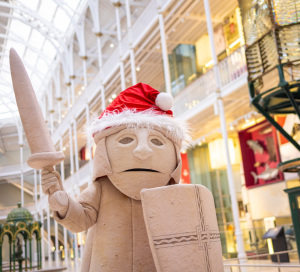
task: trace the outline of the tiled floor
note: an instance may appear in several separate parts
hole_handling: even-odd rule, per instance
[[[265,272],[279,272],[277,271],[284,272],[300,272],[300,266],[298,267],[281,267],[279,271],[277,267],[241,267],[239,271],[239,267],[232,267],[232,270],[230,270],[230,267],[226,266],[225,267],[224,271],[227,272],[247,272],[256,271]],[[273,263],[269,260],[249,260],[243,263],[249,265],[251,264],[256,265],[277,265],[277,263]],[[290,263],[284,263],[284,265],[289,265],[287,266],[296,265],[300,265],[299,262],[295,261],[291,261]],[[224,263],[228,264],[230,263],[234,264],[237,264],[236,260],[231,262],[229,261]]]
[[[62,267],[66,267],[66,265],[65,261],[57,261],[59,262],[51,261],[45,261],[43,264],[43,269],[52,268]],[[80,272],[81,261],[79,260],[76,265],[74,260],[69,260],[67,266],[67,270],[63,270],[63,271],[72,272]]]
[[[251,272],[253,271],[258,272],[256,271],[263,272],[279,272],[278,268],[274,267],[241,267],[240,271],[238,267],[232,267],[232,270],[230,270],[230,267],[226,266],[224,270],[226,272]],[[76,268],[75,261],[71,260],[73,261],[68,261],[68,269],[63,271],[72,272],[80,272],[80,266],[81,264],[80,259],[77,263],[77,270]],[[48,268],[65,267],[65,262],[59,261],[60,262],[45,261],[43,268]],[[260,260],[250,261],[248,260],[246,264],[277,264],[267,260]],[[285,268],[281,268],[280,272],[300,272],[300,267],[296,268],[289,267]],[[288,265],[299,265],[299,262],[293,261],[292,262],[287,264]],[[236,263],[238,262],[229,262],[231,263]]]

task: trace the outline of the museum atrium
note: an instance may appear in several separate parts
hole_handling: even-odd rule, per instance
[[[300,25],[299,1],[269,0],[37,0],[0,0],[0,213],[0,271],[17,271],[20,267],[45,271],[80,271],[83,253],[86,249],[86,231],[74,233],[55,221],[53,212],[48,203],[48,195],[44,194],[41,185],[41,170],[32,169],[26,162],[31,153],[19,113],[12,83],[9,56],[11,47],[15,49],[23,62],[34,90],[55,149],[64,153],[65,157],[55,168],[60,174],[63,186],[69,196],[75,198],[92,183],[94,157],[96,146],[90,137],[85,135],[86,127],[106,109],[122,91],[140,82],[147,84],[160,92],[165,92],[173,96],[173,110],[174,117],[188,122],[192,130],[192,144],[181,149],[182,170],[180,184],[202,184],[212,191],[220,234],[225,271],[299,271],[299,254],[297,248],[300,244],[299,212],[300,208],[300,184],[298,174],[300,141],[299,101],[296,92],[288,92],[283,86],[297,87],[300,76],[299,59]],[[281,83],[275,97],[261,95],[275,87]],[[240,263],[252,265],[241,270]],[[270,256],[279,251],[284,254]],[[29,227],[32,234],[26,234]],[[270,234],[270,229],[277,232]],[[290,265],[290,270],[283,269]]]

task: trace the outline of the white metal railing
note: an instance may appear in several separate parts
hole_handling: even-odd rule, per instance
[[[76,172],[65,180],[63,184],[64,188],[68,194],[70,194],[74,188],[78,188],[78,187],[83,185],[88,182],[91,181],[92,176],[91,178],[90,167],[89,162],[84,165]],[[36,204],[34,202],[23,205],[32,213],[38,209],[43,209],[48,206],[48,197],[49,196],[43,195],[41,199],[40,198]],[[2,207],[4,208],[0,208],[0,219],[6,218],[6,217],[11,210],[16,207]],[[39,186],[37,190],[39,194]]]
[[[175,96],[174,101],[174,115],[177,116],[192,108],[197,106],[199,103],[210,95],[217,91],[217,86],[215,78],[215,74],[213,68],[205,74],[201,76],[187,87],[181,91]]]
[[[131,34],[127,33],[122,39],[119,45],[115,47],[115,49],[108,59],[106,61],[103,66],[102,71],[99,71],[98,73],[90,83],[79,99],[78,98],[76,102],[67,115],[62,121],[58,128],[56,129],[52,138],[53,142],[56,143],[59,141],[60,135],[65,133],[68,128],[69,123],[72,121],[72,118],[77,117],[81,114],[84,109],[85,103],[88,103],[93,100],[93,95],[99,90],[102,78],[102,84],[106,84],[117,70],[119,67],[119,62],[122,55],[122,60],[126,59],[129,54],[129,50],[131,42],[137,43],[146,33],[145,30],[151,28],[155,22],[158,18],[158,14],[157,9],[158,7],[157,0],[151,0],[139,16],[135,21],[132,26]],[[164,8],[168,4],[169,0],[162,0],[162,4],[164,4]]]
[[[238,49],[230,54],[230,55],[220,62],[219,62],[218,66],[220,71],[220,82],[221,87],[224,87],[247,72],[247,69],[245,55],[245,47],[243,46]]]
[[[224,260],[224,268],[228,267],[230,270],[232,272],[234,267],[238,268],[238,271],[241,272],[241,268],[243,267],[260,268],[276,268],[276,270],[271,270],[281,272],[281,268],[300,268],[300,264],[296,264],[286,263],[282,264],[280,260],[280,255],[284,254],[295,253],[299,252],[295,248],[295,250],[282,251],[273,253],[273,254],[268,253],[249,256],[238,258]],[[247,260],[251,259],[255,259],[263,257],[270,257],[272,256],[276,256],[277,264],[257,263],[247,263]],[[234,262],[232,261],[236,261],[239,263],[225,263],[228,262]]]
[[[11,165],[1,166],[0,169],[0,177],[4,177],[8,176],[17,175],[21,173],[21,164],[13,164],[15,165]],[[26,173],[33,170],[33,169],[28,166],[27,163],[23,163],[22,165],[23,173]]]
[[[207,98],[218,90],[218,85],[223,89],[246,73],[247,73],[247,68],[245,58],[245,50],[244,46],[238,49],[231,54],[215,66],[214,69],[210,69],[208,72],[202,75],[192,83],[184,89],[177,94],[174,98],[174,115],[178,116],[187,111],[195,107],[202,101]],[[220,77],[220,84],[217,84],[217,80],[215,74],[215,69],[219,69]]]

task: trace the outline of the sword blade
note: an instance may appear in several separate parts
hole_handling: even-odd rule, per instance
[[[39,105],[36,96],[29,78],[25,68],[20,58],[15,50],[11,47],[9,57],[10,61],[10,65],[12,81],[17,104],[23,126],[28,142],[32,154],[44,152],[56,152],[53,144]]]

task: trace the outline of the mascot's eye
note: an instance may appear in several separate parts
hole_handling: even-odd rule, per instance
[[[162,146],[164,144],[162,142],[157,139],[151,139],[151,141],[154,145],[158,146]]]
[[[124,138],[119,141],[121,144],[128,144],[132,142],[134,140],[132,138],[128,137]]]

